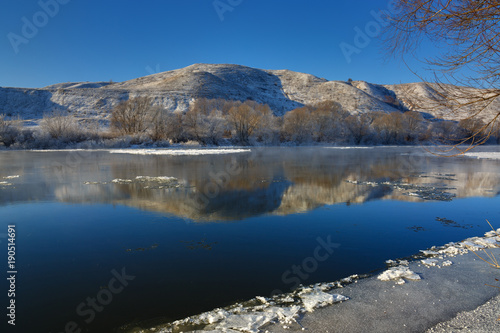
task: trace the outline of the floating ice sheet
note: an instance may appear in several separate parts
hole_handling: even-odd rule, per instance
[[[143,189],[156,189],[173,188],[177,188],[185,185],[185,183],[178,180],[178,178],[165,176],[136,176],[135,178],[129,179],[124,179],[118,178],[114,179],[109,182],[103,182],[85,181],[84,184],[87,185],[106,185],[110,183],[115,184],[126,185],[139,184],[145,187]]]
[[[252,152],[250,149],[117,149],[115,150],[109,150],[110,153],[115,154],[122,154],[145,155],[154,155],[177,156],[188,156],[211,155],[215,155]]]
[[[441,186],[435,186],[431,184],[425,185],[419,185],[406,183],[399,181],[370,181],[350,180],[346,180],[346,182],[354,184],[374,187],[383,186],[392,188],[394,190],[401,191],[403,195],[417,197],[424,200],[443,201],[451,201],[456,195],[456,194],[448,192],[449,188]]]
[[[6,180],[10,179],[13,179],[18,178],[21,176],[19,175],[10,175],[12,176],[6,176],[2,178],[4,179],[8,179]]]
[[[464,156],[472,158],[483,159],[489,159],[500,160],[500,152],[471,152],[473,153],[467,152],[469,153],[465,153]]]

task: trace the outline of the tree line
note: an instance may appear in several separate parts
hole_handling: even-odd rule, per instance
[[[244,102],[231,100],[201,98],[195,101],[186,113],[167,112],[158,106],[152,106],[152,99],[145,97],[139,97],[120,103],[113,111],[111,117],[111,129],[123,135],[148,134],[153,141],[167,140],[175,143],[195,141],[203,145],[217,145],[227,142],[244,145],[266,144],[270,145],[287,143],[298,144],[330,143],[347,144],[382,144],[451,143],[469,138],[472,140],[484,129],[484,125],[480,119],[468,119],[456,122],[440,119],[425,119],[420,112],[412,111],[389,113],[375,110],[367,113],[354,114],[344,110],[340,104],[334,101],[326,101],[297,108],[286,113],[282,116],[275,116],[269,106],[249,100]],[[497,125],[491,141],[500,142],[500,127]]]
[[[412,111],[388,113],[376,110],[365,113],[351,113],[343,109],[341,105],[334,101],[324,101],[314,105],[308,105],[294,109],[281,116],[275,116],[269,106],[249,100],[244,102],[232,100],[202,98],[194,101],[187,112],[170,112],[154,104],[154,100],[148,97],[137,97],[122,102],[113,108],[108,127],[96,120],[83,119],[79,121],[72,115],[59,111],[48,114],[41,120],[39,128],[28,128],[22,125],[22,120],[7,120],[5,116],[0,115],[0,145],[17,148],[40,148],[63,147],[85,142],[93,146],[124,146],[132,144],[164,144],[194,142],[204,145],[222,145],[227,144],[250,145],[301,145],[327,143],[346,145],[409,144],[427,143],[444,144],[451,144],[465,140],[474,140],[485,127],[480,119],[472,118],[457,122],[438,119],[425,119],[420,112]],[[500,143],[500,126],[496,126],[492,133],[482,133],[491,136],[491,143]]]

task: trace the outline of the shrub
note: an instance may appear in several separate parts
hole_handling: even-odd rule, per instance
[[[41,129],[51,137],[51,138],[56,139],[62,142],[78,142],[87,139],[87,131],[79,124],[77,119],[63,111],[56,110],[49,114],[45,114],[41,122]]]
[[[8,147],[12,145],[15,141],[16,136],[19,134],[19,130],[17,126],[16,125],[15,121],[5,119],[5,115],[1,114],[0,115],[0,144],[2,144]]]

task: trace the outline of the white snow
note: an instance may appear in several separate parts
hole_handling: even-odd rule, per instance
[[[112,183],[124,184],[126,184],[124,183],[129,184],[133,182],[133,180],[129,179],[114,179],[113,178]]]
[[[324,284],[318,284],[308,287],[302,287],[289,294],[281,295],[271,298],[267,298],[258,296],[249,302],[254,304],[247,306],[239,304],[223,309],[218,309],[173,322],[169,326],[164,332],[173,332],[182,326],[185,331],[187,326],[191,327],[195,327],[201,332],[230,332],[234,330],[238,332],[258,333],[263,326],[269,323],[279,323],[286,326],[295,323],[298,316],[303,313],[307,312],[311,312],[318,308],[331,304],[348,300],[349,298],[339,294],[331,294],[325,291],[339,285],[336,283],[328,283]]]
[[[424,255],[429,256],[434,256],[439,255],[439,253],[435,251],[429,250],[421,250],[420,253],[421,251]]]
[[[448,260],[444,260],[446,261],[442,262],[442,265],[443,267],[450,266],[453,264],[452,261]]]
[[[179,156],[187,156],[210,155],[232,154],[235,153],[246,153],[252,151],[249,149],[117,149],[115,150],[109,150],[110,153],[115,154],[122,154],[145,155],[156,155]]]
[[[420,276],[412,271],[408,267],[401,265],[394,267],[392,267],[380,274],[377,278],[382,281],[395,281],[396,284],[404,284],[405,280],[403,279],[412,280],[421,280]]]
[[[500,152],[476,152],[472,153],[465,153],[464,156],[473,158],[482,159],[489,159],[500,160]]]
[[[155,177],[149,176],[138,176],[135,178],[137,181],[154,182],[159,182],[163,183],[168,182],[174,182],[178,180],[178,179],[174,177],[162,176]]]
[[[438,251],[440,252],[438,253],[451,256],[455,256],[463,253],[467,250],[462,249],[464,248],[459,248],[455,246],[449,246],[444,249]]]
[[[350,149],[373,149],[376,147],[372,147],[354,146],[340,146],[338,147],[325,147],[323,148],[330,149],[337,149],[341,150]]]
[[[264,312],[260,314],[248,314],[234,315],[230,315],[215,327],[218,329],[234,329],[239,330],[245,332],[259,332],[259,328],[273,320],[276,317],[271,313]]]
[[[13,179],[18,178],[21,176],[19,175],[12,175],[10,176],[6,176],[2,178],[4,179]]]
[[[421,260],[422,263],[427,266],[435,266],[437,265],[439,261],[436,259],[424,259],[426,260]]]
[[[483,246],[487,248],[493,248],[498,247],[499,244],[496,237],[484,237],[486,238],[482,238],[474,239],[474,243],[480,246]]]
[[[333,303],[348,300],[348,298],[342,295],[336,294],[329,294],[317,289],[316,288],[313,292],[301,295],[300,295],[304,307],[307,312],[312,312],[315,308],[320,308]]]
[[[469,239],[461,243],[464,247],[473,251],[478,251],[485,248],[485,246],[477,244],[473,242]]]
[[[192,326],[199,330],[193,332],[219,332],[234,333],[238,332],[255,333],[262,332],[262,327],[271,323],[278,323],[285,328],[296,322],[299,315],[312,312],[317,309],[337,302],[341,302],[350,299],[342,295],[330,293],[330,289],[343,287],[341,283],[357,282],[359,276],[355,275],[338,281],[329,283],[320,283],[307,287],[302,287],[291,293],[270,298],[257,296],[251,301],[255,305],[247,306],[239,304],[223,309],[218,309],[171,323],[168,328],[160,332],[171,333],[181,327]],[[420,259],[420,263],[425,265],[431,269],[451,266],[453,262],[445,258],[464,254],[473,249],[478,250],[493,247],[500,247],[497,231],[486,232],[484,237],[472,237],[457,243],[449,243],[441,247],[433,247],[427,250],[420,250],[424,255],[437,258]],[[409,269],[410,263],[406,260],[386,260],[387,265],[394,265],[376,277],[380,281],[393,281],[397,284],[404,284],[406,280],[421,280],[420,275]]]

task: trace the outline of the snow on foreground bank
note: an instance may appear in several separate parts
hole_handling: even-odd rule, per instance
[[[450,243],[440,247],[433,247],[428,250],[421,250],[422,255],[427,257],[419,262],[427,267],[436,267],[438,268],[450,266],[454,263],[446,258],[454,257],[458,255],[462,255],[472,251],[476,252],[482,250],[490,248],[496,248],[500,247],[500,228],[499,230],[486,232],[484,237],[473,237],[457,243]],[[383,281],[393,281],[397,284],[404,284],[406,280],[412,280],[417,281],[421,279],[419,275],[412,271],[408,268],[409,262],[406,260],[395,261],[389,260],[385,262],[391,267],[378,276],[377,279]]]
[[[140,332],[158,332],[162,333],[181,332],[204,332],[249,333],[265,332],[266,330],[275,331],[269,325],[278,324],[280,328],[279,332],[300,329],[304,316],[316,316],[316,309],[348,300],[349,298],[335,293],[339,288],[356,289],[357,285],[345,286],[353,282],[366,282],[358,280],[358,276],[353,276],[336,282],[319,284],[307,287],[302,287],[292,293],[275,296],[271,298],[257,297],[247,302],[236,304],[228,308],[218,309],[154,328],[141,330]],[[440,247],[433,247],[427,250],[423,250],[420,255],[414,256],[414,261],[400,260],[396,261],[392,260],[387,261],[389,268],[374,279],[375,283],[381,286],[399,284],[405,284],[405,279],[414,281],[416,290],[420,290],[419,284],[425,285],[429,283],[422,280],[419,274],[423,274],[423,278],[429,278],[420,270],[418,274],[409,269],[441,270],[446,271],[449,266],[455,267],[449,258],[465,255],[471,251],[476,251],[480,256],[483,249],[500,247],[499,230],[487,232],[484,237],[473,237],[457,243],[450,243]],[[358,299],[350,291],[354,301],[364,303],[364,298]],[[349,301],[342,308],[350,305]],[[456,263],[460,262],[460,259],[456,258]],[[369,289],[373,291],[373,284]],[[439,283],[439,278],[434,283]]]
[[[243,332],[252,333],[258,333],[263,326],[272,323],[279,323],[286,328],[293,323],[297,323],[297,318],[302,314],[306,312],[312,312],[316,309],[348,300],[348,297],[338,294],[329,293],[328,291],[332,289],[341,287],[340,282],[326,284],[318,284],[308,287],[302,287],[292,293],[275,296],[271,298],[267,298],[259,296],[247,302],[222,309],[217,309],[184,319],[176,321],[161,329],[153,328],[149,331],[164,333],[179,332],[216,332],[239,333]],[[357,276],[353,276],[343,280],[345,284],[357,280]],[[201,331],[194,328],[204,327]]]
[[[252,151],[249,149],[212,149],[208,148],[206,149],[123,149],[109,150],[110,153],[115,154],[123,154],[146,155],[157,155],[180,156],[187,156],[210,155],[230,154],[235,153],[246,153]]]
[[[489,159],[496,160],[500,160],[500,152],[475,152],[473,153],[465,153],[464,156],[472,158],[483,159]]]

